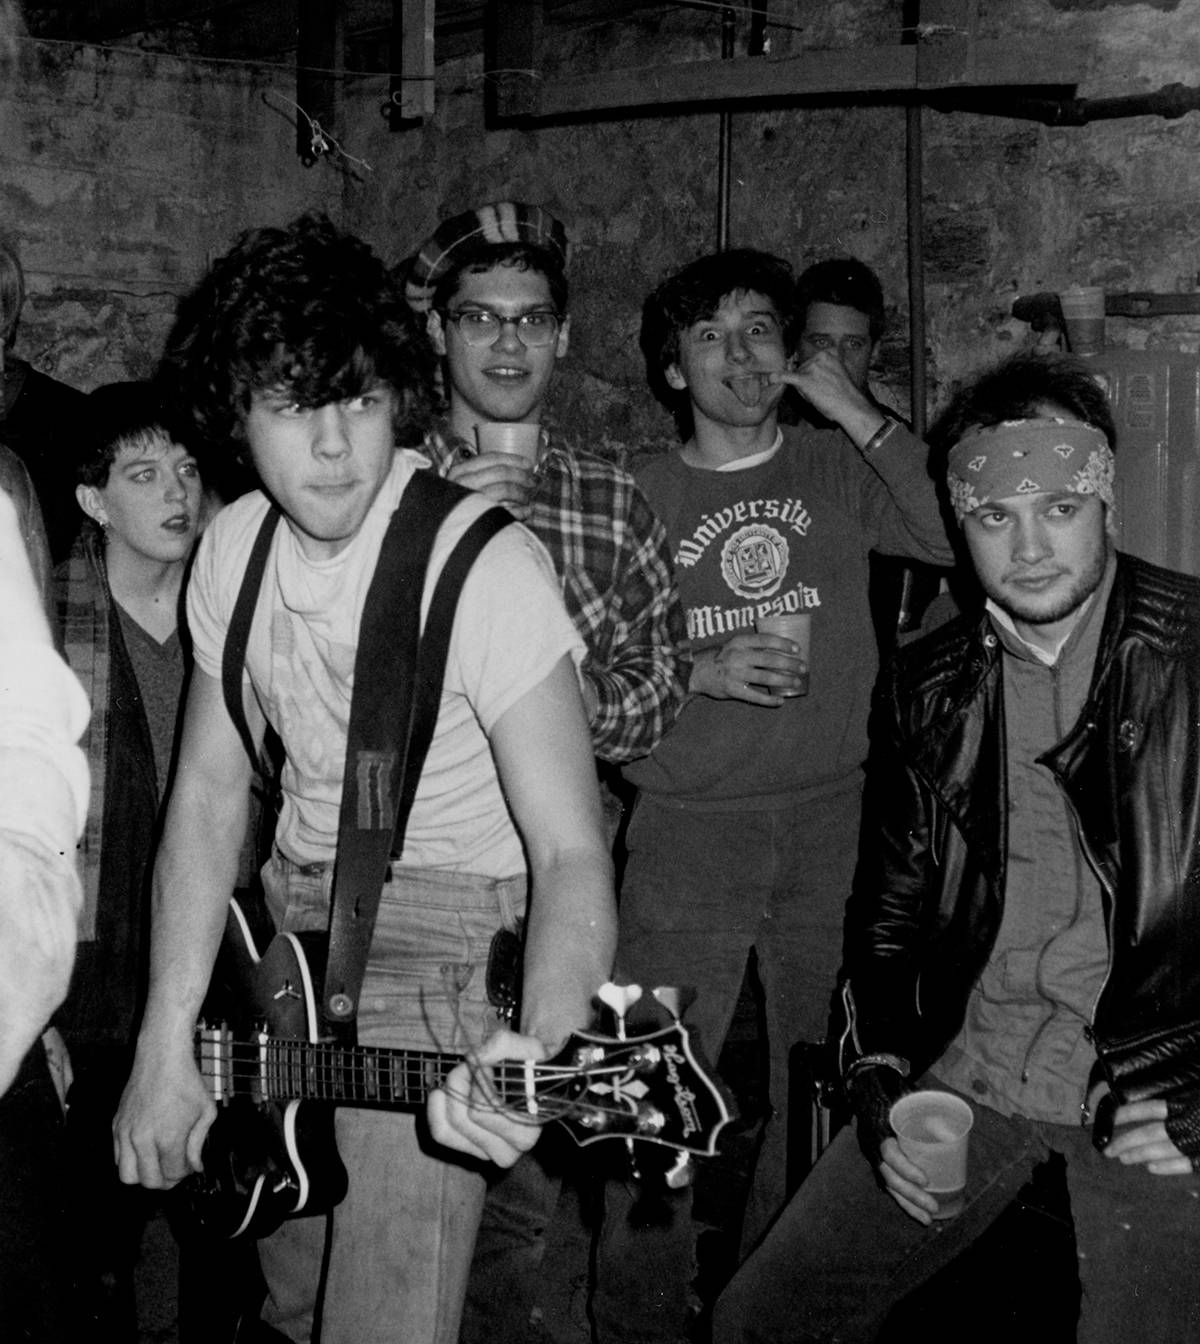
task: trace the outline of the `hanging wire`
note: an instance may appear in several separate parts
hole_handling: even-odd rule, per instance
[[[326,155],[335,154],[350,163],[360,166],[368,172],[374,171],[371,165],[364,160],[349,154],[331,134],[322,128],[319,122],[294,100],[276,91],[275,96],[287,103],[308,123],[310,134],[310,152],[314,161]],[[264,91],[261,95],[262,102],[273,110],[278,111],[269,100],[268,93]]]
[[[406,80],[432,82],[436,76],[425,74],[407,74],[401,71],[321,67],[256,59],[206,56],[188,53],[178,54],[168,51],[158,51],[77,40],[22,36],[17,41],[33,45],[88,50],[104,53],[142,57],[155,56],[187,63],[295,74],[299,70],[313,74],[344,78],[382,79],[399,78]]]

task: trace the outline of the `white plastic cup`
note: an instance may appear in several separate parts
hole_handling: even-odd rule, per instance
[[[1103,349],[1105,342],[1105,305],[1104,292],[1101,287],[1087,286],[1073,286],[1059,293],[1059,300],[1066,326],[1071,350],[1077,353],[1091,353]]]
[[[962,1209],[967,1173],[968,1138],[973,1122],[973,1112],[968,1102],[953,1094],[935,1090],[920,1090],[902,1097],[891,1108],[890,1121],[903,1154],[924,1172],[928,1179],[926,1190],[937,1198],[938,1208],[934,1219],[947,1219],[956,1216]]]
[[[474,425],[476,442],[479,453],[497,452],[522,456],[531,466],[536,466],[541,444],[541,427],[538,423],[486,422]]]
[[[809,691],[809,664],[811,641],[811,612],[784,612],[760,616],[756,621],[757,632],[779,636],[793,641],[800,649],[799,657],[804,664],[804,670],[800,673],[801,685],[796,691],[785,693],[791,695],[807,695]]]

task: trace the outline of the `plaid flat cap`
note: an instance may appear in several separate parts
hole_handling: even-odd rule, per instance
[[[434,293],[440,281],[457,262],[465,247],[476,244],[526,243],[544,249],[566,270],[569,246],[566,231],[561,221],[540,206],[509,201],[486,204],[446,220],[421,247],[411,265],[405,284],[405,297],[415,312],[426,312],[431,307]]]

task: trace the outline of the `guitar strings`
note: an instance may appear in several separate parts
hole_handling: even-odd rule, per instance
[[[412,1079],[426,1086],[435,1073],[446,1074],[456,1063],[469,1062],[458,1056],[423,1056],[420,1060],[401,1064],[398,1071],[386,1057],[372,1064],[347,1062],[335,1057],[316,1062],[302,1058],[312,1048],[302,1043],[296,1055],[265,1062],[253,1050],[234,1055],[218,1049],[200,1050],[198,1060],[202,1074],[209,1079],[219,1078],[231,1082],[270,1082],[298,1076],[338,1083],[369,1081],[396,1091],[397,1076],[410,1087]],[[536,1062],[534,1066],[536,1078],[541,1086],[551,1083],[569,1084],[576,1081],[618,1076],[629,1071],[629,1064],[609,1063],[582,1068]],[[525,1067],[521,1062],[503,1061],[491,1067],[498,1073],[500,1081],[515,1088],[525,1080]],[[475,1066],[479,1078],[488,1077],[483,1066]]]
[[[310,1086],[303,1090],[319,1089],[321,1082],[343,1089],[352,1083],[373,1084],[362,1092],[378,1099],[417,1087],[421,1094],[410,1098],[413,1105],[421,1101],[428,1086],[437,1084],[430,1074],[435,1063],[446,1072],[457,1063],[467,1062],[484,1101],[495,1113],[532,1125],[573,1113],[588,1112],[627,1119],[631,1113],[629,1105],[614,1104],[590,1094],[585,1097],[570,1094],[570,1085],[584,1079],[615,1078],[629,1071],[629,1064],[609,1063],[582,1068],[538,1062],[533,1065],[540,1084],[535,1097],[540,1111],[535,1116],[506,1104],[502,1096],[496,1094],[496,1083],[483,1067],[460,1056],[422,1054],[410,1061],[384,1050],[359,1064],[361,1049],[351,1056],[336,1047],[322,1047],[306,1041],[271,1038],[267,1055],[276,1057],[264,1062],[261,1047],[251,1042],[201,1042],[197,1052],[202,1076],[236,1083],[265,1085],[269,1097],[272,1081],[281,1094],[291,1090],[282,1085],[282,1079],[304,1077]],[[518,1101],[524,1101],[525,1064],[504,1060],[494,1066],[501,1088],[508,1081]],[[475,1093],[448,1089],[451,1095],[470,1104]],[[234,1088],[235,1095],[253,1096],[255,1087]],[[403,1087],[397,1089],[395,1063],[399,1064]],[[295,1098],[281,1096],[269,1099],[290,1100]]]

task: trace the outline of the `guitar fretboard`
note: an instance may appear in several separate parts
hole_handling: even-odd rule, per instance
[[[389,1050],[367,1047],[344,1048],[293,1041],[269,1040],[263,1051],[263,1076],[268,1095],[275,1099],[294,1098],[344,1102],[356,1105],[419,1106],[459,1061],[456,1056],[414,1051]]]
[[[213,1083],[218,1096],[246,1095],[257,1101],[313,1100],[367,1107],[416,1107],[461,1060],[461,1056],[443,1052],[357,1046],[349,1047],[271,1037],[262,1042],[232,1041],[218,1033],[203,1033],[197,1047],[201,1072]],[[525,1093],[525,1066],[505,1064],[492,1068],[492,1084],[504,1102],[521,1100]]]

